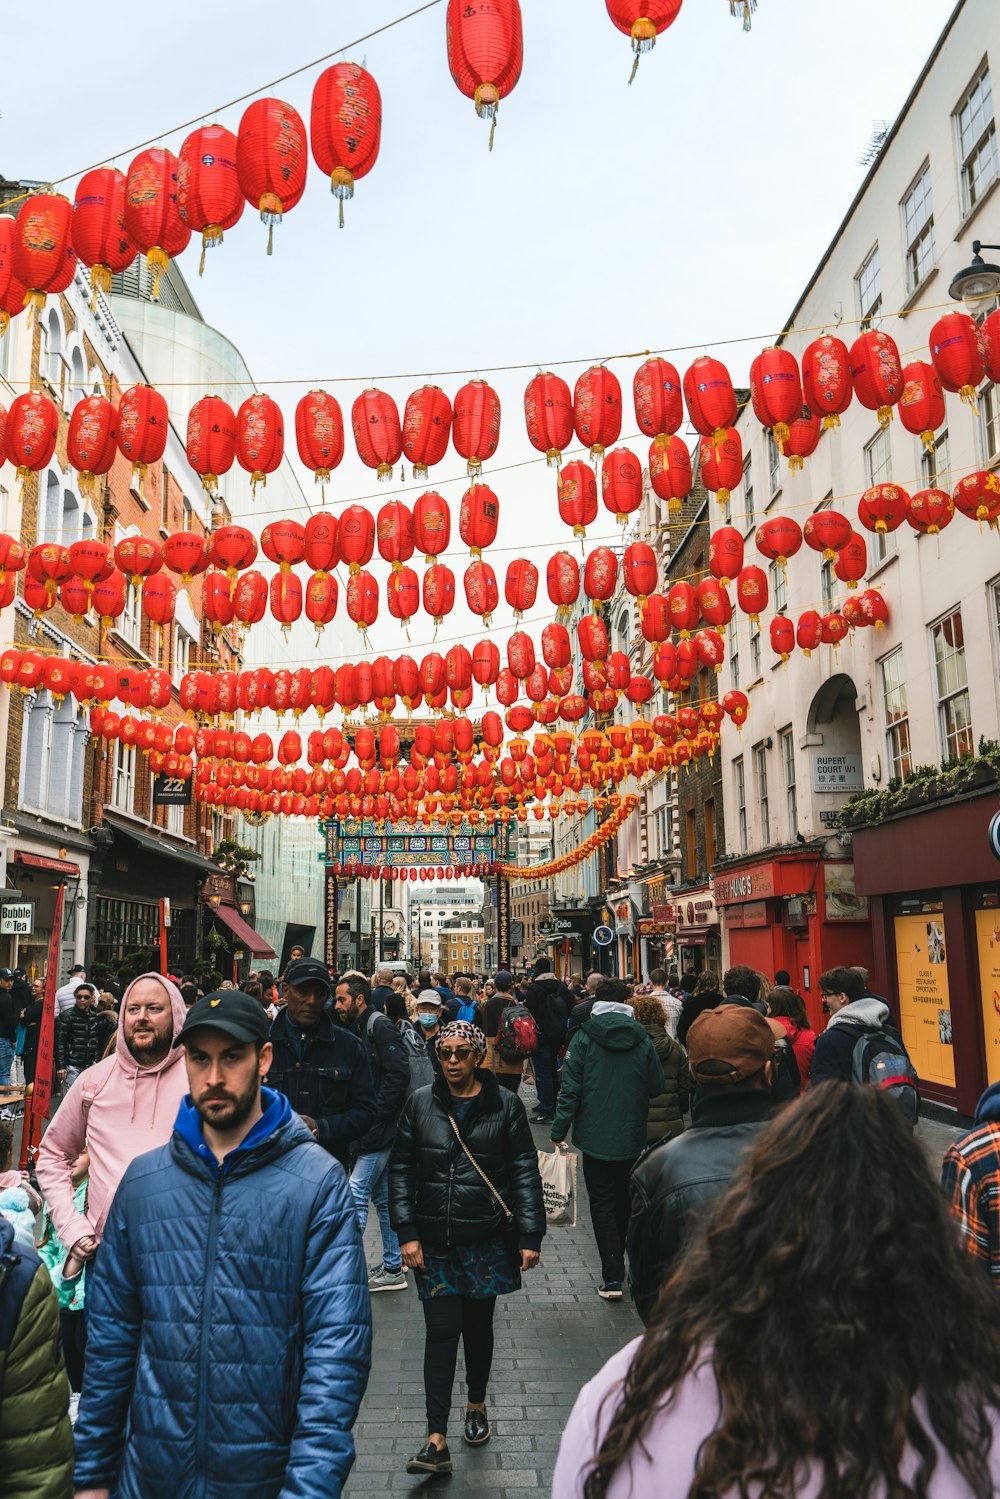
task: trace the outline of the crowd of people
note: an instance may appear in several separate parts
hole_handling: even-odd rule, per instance
[[[462,1443],[481,1447],[494,1436],[489,1403],[495,1308],[538,1265],[548,1229],[537,1146],[579,1152],[595,1248],[594,1289],[605,1303],[631,1298],[645,1328],[581,1390],[563,1439],[552,1491],[561,1499],[696,1494],[987,1496],[1000,1482],[1000,1309],[1000,1084],[983,1095],[974,1129],[954,1140],[937,1184],[914,1132],[920,1084],[886,1004],[860,968],[832,968],[819,979],[826,1024],[817,1034],[787,973],[769,978],[743,966],[689,976],[653,970],[644,984],[601,974],[557,975],[544,957],[524,974],[338,973],[297,950],[278,981],[264,970],[204,995],[191,980],[144,973],[106,1000],[80,969],[56,992],[55,1102],[31,1172],[14,1169],[12,1128],[0,1123],[0,1494],[59,1499],[185,1499],[222,1493],[319,1499],[339,1495],[354,1460],[353,1428],[371,1369],[371,1296],[414,1289],[423,1314],[426,1435],[405,1465],[415,1478],[453,1471],[449,1432],[460,1343],[465,1355]],[[42,997],[0,969],[0,1028],[14,1031],[0,1060],[35,1064]],[[381,1258],[367,1266],[362,1239],[373,1205]],[[531,1119],[519,1092],[534,1085]]]

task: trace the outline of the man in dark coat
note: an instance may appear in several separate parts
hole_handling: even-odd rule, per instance
[[[370,1368],[371,1327],[363,1248],[343,1168],[315,1143],[284,1097],[260,1085],[272,1062],[266,1015],[256,999],[232,990],[210,994],[191,1007],[175,1045],[183,1045],[190,1088],[169,1143],[132,1161],[117,1191],[87,1294],[88,1342],[86,1371],[76,1430],[75,1492],[86,1499],[192,1499],[237,1491],[261,1499],[338,1499],[354,1460],[352,1431]]]
[[[351,974],[341,980],[336,989],[335,1004],[339,1022],[360,1039],[366,1047],[373,1076],[376,1101],[376,1117],[370,1128],[356,1145],[350,1182],[362,1234],[367,1224],[369,1200],[374,1201],[379,1220],[383,1253],[381,1264],[372,1270],[368,1283],[370,1292],[408,1289],[398,1241],[388,1217],[388,1165],[396,1135],[397,1124],[409,1091],[410,1071],[406,1046],[396,1025],[373,1006],[371,989],[364,976]]]
[[[270,1027],[272,1057],[267,1084],[285,1094],[319,1143],[349,1169],[352,1154],[376,1119],[376,1101],[368,1053],[357,1037],[335,1022],[325,1008],[332,994],[328,971],[319,959],[303,958],[288,966],[283,985],[284,1005]]]
[[[535,961],[532,979],[527,988],[524,1003],[535,1022],[539,1039],[533,1058],[538,1100],[533,1116],[536,1122],[549,1122],[554,1118],[558,1088],[557,1057],[566,1040],[568,1019],[573,1006],[573,996],[553,972],[551,962],[543,957]]]
[[[15,1002],[13,991],[13,972],[9,969],[3,967],[0,971],[0,1087],[9,1084],[11,1069],[14,1057],[14,1048],[20,1009]]]

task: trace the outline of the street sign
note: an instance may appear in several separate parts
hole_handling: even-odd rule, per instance
[[[153,793],[153,806],[178,806],[185,807],[191,804],[192,792],[192,778],[169,777],[163,774],[158,774],[154,776]]]
[[[512,948],[519,949],[523,946],[524,940],[524,928],[522,920],[512,919],[510,926],[510,940]]]
[[[593,940],[594,944],[599,947],[605,947],[610,946],[614,939],[614,934],[611,928],[607,926],[599,926],[594,930]]]
[[[0,935],[28,936],[32,934],[34,921],[34,901],[3,903],[0,907]]]

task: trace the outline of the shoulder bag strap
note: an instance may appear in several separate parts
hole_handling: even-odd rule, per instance
[[[486,1185],[506,1216],[508,1223],[513,1222],[515,1215],[507,1206],[503,1199],[473,1155],[462,1138],[457,1124],[453,1115],[449,1111],[448,1119],[460,1147],[469,1160],[480,1177]]]

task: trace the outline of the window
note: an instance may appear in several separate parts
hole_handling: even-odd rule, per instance
[[[787,609],[788,599],[787,570],[776,561],[772,561],[769,568],[771,580],[771,592],[775,613],[783,612]]]
[[[756,793],[760,811],[760,818],[762,842],[766,846],[770,841],[770,828],[767,771],[767,751],[764,745],[759,745],[754,750]]]
[[[751,681],[757,681],[761,675],[761,631],[759,621],[750,621],[750,647]]]
[[[945,428],[935,434],[933,448],[922,447],[921,456],[921,475],[923,487],[938,487],[950,489],[950,460],[948,430]]]
[[[180,678],[190,670],[191,650],[194,643],[189,635],[177,624],[175,630],[175,638],[173,673],[173,681],[179,684]]]
[[[183,838],[185,834],[185,808],[181,806],[172,806],[167,809],[166,825],[166,831],[174,836]]]
[[[87,724],[73,699],[67,696],[57,705],[48,692],[44,691],[27,698],[25,704],[25,720],[22,738],[22,758],[20,802],[22,806],[61,820],[79,824],[81,820],[85,752],[88,735]]]
[[[733,689],[738,689],[740,685],[739,662],[739,639],[737,625],[734,617],[727,625],[727,655],[729,660],[731,685]]]
[[[957,610],[932,627],[931,633],[934,653],[942,750],[944,760],[966,757],[974,753],[974,748],[961,611]]]
[[[113,808],[126,813],[132,813],[134,804],[136,761],[136,745],[123,745],[120,741],[115,741],[112,768],[111,801]]]
[[[685,814],[685,832],[686,846],[687,874],[690,878],[698,869],[696,814],[693,809],[688,809]]]
[[[748,847],[746,809],[745,778],[744,762],[742,756],[733,760],[734,768],[739,844],[740,852],[745,853]]]
[[[705,835],[706,857],[706,867],[710,872],[716,861],[717,851],[715,825],[714,799],[707,799],[704,805],[705,811]]]
[[[906,686],[904,671],[903,651],[900,647],[882,660],[880,664],[882,681],[883,704],[885,717],[887,754],[891,777],[903,780],[909,775],[912,767]]]
[[[863,331],[877,325],[877,315],[881,306],[880,265],[879,249],[877,243],[855,276],[856,307]]]
[[[909,292],[915,291],[932,269],[935,257],[934,227],[930,170],[928,161],[924,166],[902,203],[906,265],[906,284]]]
[[[979,414],[978,431],[980,462],[984,465],[992,464],[1000,454],[1000,403],[997,399],[997,388],[992,381],[987,381],[978,393],[977,404]]]
[[[866,481],[868,487],[892,481],[891,449],[888,430],[880,430],[864,449]],[[877,565],[896,553],[897,545],[895,532],[873,533],[871,548],[873,565]]]
[[[772,432],[769,428],[765,436],[767,452],[769,497],[773,499],[781,487],[780,459],[777,445]]]
[[[960,166],[960,188],[963,215],[967,215],[980,200],[984,192],[996,177],[999,168],[989,66],[984,66],[955,112]]]
[[[749,528],[755,521],[752,459],[749,454],[744,460],[743,471],[743,481],[745,506],[744,513],[744,529]]]
[[[823,560],[821,564],[821,587],[822,613],[829,613],[837,610],[837,581],[835,573],[835,562],[830,560]]]
[[[791,728],[781,731],[780,738],[786,797],[787,828],[789,841],[793,840],[798,831],[797,812],[796,775],[793,732]]]

